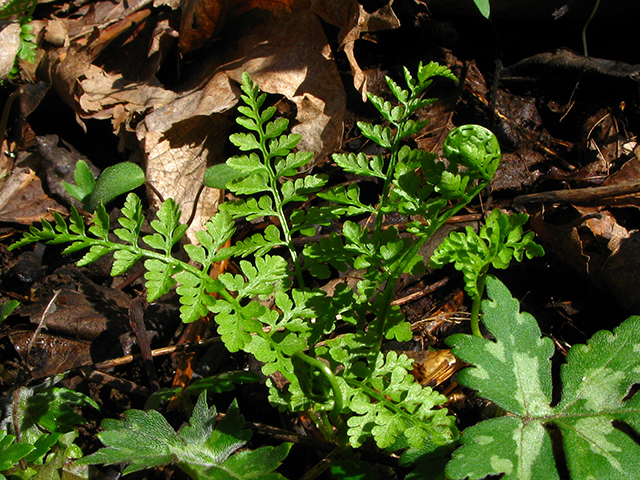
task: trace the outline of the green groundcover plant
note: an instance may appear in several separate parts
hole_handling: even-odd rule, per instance
[[[223,343],[232,352],[244,350],[263,362],[264,375],[281,374],[288,383],[283,389],[268,380],[271,403],[293,411],[308,410],[327,439],[356,448],[372,437],[380,449],[428,451],[456,440],[455,418],[439,407],[447,398],[417,383],[411,374],[412,361],[402,354],[381,352],[383,339],[410,340],[412,331],[397,306],[392,306],[395,285],[403,272],[418,272],[425,267],[418,249],[444,222],[470,202],[491,180],[501,157],[498,143],[492,134],[480,126],[463,126],[450,133],[443,148],[448,162],[439,161],[437,155],[407,147],[402,141],[425,128],[427,121],[413,119],[415,112],[435,101],[422,96],[436,77],[455,80],[449,69],[433,63],[419,67],[416,78],[405,69],[406,90],[390,79],[386,80],[397,105],[370,94],[370,99],[388,123],[384,126],[359,122],[362,134],[387,150],[388,155],[338,154],[332,158],[345,171],[375,178],[381,183],[381,196],[377,206],[363,203],[357,183],[323,190],[328,178],[313,174],[291,179],[312,159],[309,153],[294,150],[301,137],[286,133],[287,119],[275,118],[275,107],[263,108],[266,98],[246,74],[243,78],[239,124],[248,131],[231,135],[230,140],[245,154],[229,158],[225,166],[237,172],[225,187],[239,199],[225,204],[197,235],[200,245],[183,245],[191,264],[177,259],[173,253],[187,226],[179,223],[180,208],[171,198],[163,203],[151,224],[154,234],[141,236],[143,217],[141,199],[129,193],[114,233],[120,242],[110,240],[109,216],[100,204],[88,229],[76,209],[71,210],[69,224],[58,214],[53,224],[44,221],[41,229],[33,227],[13,248],[37,241],[68,245],[65,254],[89,248],[77,264],[86,265],[111,252],[115,259],[111,274],[120,276],[140,260],[144,260],[148,301],[154,301],[175,286],[181,301],[181,317],[186,323],[213,312]],[[293,237],[314,235],[318,227],[344,218],[365,215],[373,217],[373,228],[345,219],[341,232],[297,249]],[[343,282],[331,294],[305,285],[310,275],[322,281],[336,271],[362,271],[354,289]],[[235,233],[235,219],[251,220],[264,217],[278,219],[274,224],[231,247],[222,247]],[[211,264],[231,257],[238,258],[241,274],[225,273],[215,280],[208,276]],[[383,226],[383,217],[393,211],[414,219],[407,225],[411,236],[401,236],[395,226]],[[294,210],[292,204],[309,200],[315,194],[327,203]],[[340,319],[351,330],[327,341]],[[272,306],[264,302],[273,297]]]
[[[145,174],[139,165],[129,162],[121,162],[106,168],[96,180],[87,163],[79,159],[74,172],[75,185],[63,182],[64,187],[71,196],[83,204],[83,209],[89,212],[94,212],[100,204],[106,205],[118,196],[136,189],[145,183]]]
[[[562,396],[557,406],[552,404],[550,360],[554,343],[542,337],[534,318],[519,311],[518,303],[500,282],[486,273],[489,264],[497,266],[536,250],[529,236],[522,236],[523,217],[508,219],[493,213],[475,246],[490,253],[461,269],[469,285],[483,278],[489,298],[482,303],[483,322],[492,339],[459,334],[448,339],[455,354],[472,366],[460,373],[459,382],[497,404],[506,414],[466,429],[460,438],[454,419],[442,406],[446,397],[417,383],[410,372],[414,363],[404,355],[380,349],[384,340],[409,341],[412,332],[397,306],[391,304],[400,275],[420,272],[425,266],[418,253],[422,244],[487,186],[498,166],[500,151],[496,138],[482,126],[460,126],[447,137],[443,149],[446,160],[406,145],[405,140],[425,127],[426,122],[413,119],[417,110],[433,102],[422,95],[436,77],[456,80],[448,69],[434,63],[420,66],[415,77],[405,70],[406,90],[387,78],[395,104],[370,94],[369,98],[387,122],[383,126],[359,122],[362,134],[385,149],[385,155],[335,154],[332,160],[345,171],[378,180],[381,194],[376,206],[363,201],[357,183],[327,187],[328,179],[318,174],[296,175],[312,159],[310,154],[294,150],[301,137],[284,133],[288,126],[246,74],[243,78],[239,124],[246,130],[229,138],[243,152],[208,173],[208,180],[219,178],[236,199],[225,204],[197,235],[200,245],[183,245],[190,262],[177,259],[176,249],[187,227],[179,222],[180,208],[171,198],[165,201],[150,224],[153,233],[141,235],[144,218],[141,200],[131,192],[127,197],[112,241],[109,216],[101,203],[86,227],[78,211],[72,207],[68,223],[61,215],[30,230],[12,249],[37,241],[67,245],[66,254],[88,249],[77,264],[86,265],[109,253],[115,256],[111,274],[120,276],[141,260],[144,264],[148,301],[153,301],[175,287],[180,299],[182,321],[189,322],[212,313],[222,340],[229,351],[246,351],[262,362],[264,375],[281,375],[280,387],[268,378],[271,402],[284,410],[307,411],[329,441],[356,449],[371,438],[383,451],[402,452],[399,465],[416,468],[407,478],[443,478],[448,453],[461,443],[446,467],[446,478],[459,479],[504,474],[504,478],[527,479],[559,478],[550,430],[562,432],[556,453],[562,445],[571,478],[638,478],[639,448],[620,426],[639,430],[638,400],[630,388],[639,382],[638,318],[632,317],[613,333],[600,332],[585,346],[573,347],[561,372]],[[100,437],[106,447],[80,463],[126,463],[128,472],[174,462],[193,478],[282,478],[274,471],[286,456],[290,445],[243,450],[249,436],[234,403],[221,421],[201,393],[188,425],[176,432],[158,412],[129,410],[123,420],[105,420]],[[260,218],[276,219],[263,230],[228,247],[238,221]],[[337,478],[359,478],[359,463],[349,460],[336,463],[332,469]],[[240,273],[225,273],[214,279],[207,274],[212,263],[234,258]],[[338,283],[331,292],[315,287],[338,272],[356,279],[355,284]],[[383,225],[384,215],[397,212],[409,219],[406,236],[395,225]],[[319,227],[339,223],[342,230],[298,246],[295,238],[316,237]],[[446,246],[440,261],[467,261]],[[223,476],[226,467],[237,476]],[[503,235],[509,225],[515,233]]]
[[[60,479],[60,472],[64,469],[68,475],[79,474],[80,470],[69,466],[70,459],[80,458],[83,454],[79,447],[73,443],[77,435],[76,426],[85,423],[85,419],[77,412],[77,408],[86,407],[98,409],[98,405],[84,394],[68,389],[54,386],[61,377],[51,377],[38,385],[18,388],[10,395],[2,399],[3,417],[0,423],[0,479],[11,478],[32,479]]]
[[[529,259],[544,255],[544,249],[533,241],[534,233],[530,232],[524,234],[522,227],[528,220],[528,214],[507,215],[495,208],[477,232],[470,226],[463,232],[452,231],[436,249],[429,260],[429,267],[437,269],[449,263],[454,263],[456,269],[463,272],[465,283],[465,289],[473,301],[470,320],[472,332],[478,337],[482,337],[479,325],[479,318],[480,306],[484,291],[485,280],[490,267],[505,269],[509,267],[512,259],[521,262],[525,256]]]
[[[274,471],[288,454],[291,444],[284,443],[277,447],[266,446],[253,450],[243,448],[250,439],[253,432],[244,429],[244,417],[240,414],[236,403],[232,404],[224,417],[218,422],[216,407],[207,407],[206,392],[202,392],[199,396],[189,423],[176,432],[162,415],[156,411],[128,410],[122,420],[106,420],[102,422],[103,431],[98,436],[106,447],[80,460],[80,464],[112,464],[123,463],[127,465],[123,473],[127,474],[140,470],[174,463],[194,479],[221,480],[246,480],[255,479],[274,480],[283,479],[282,475]]]
[[[505,415],[484,421],[466,429],[461,437],[462,446],[456,451],[446,468],[447,479],[483,479],[489,475],[503,474],[504,480],[552,480],[561,478],[557,464],[564,457],[571,480],[592,479],[640,479],[640,446],[635,439],[640,431],[640,397],[634,387],[640,384],[640,316],[630,317],[612,332],[601,330],[584,345],[572,346],[560,371],[561,397],[555,405],[552,401],[552,373],[550,357],[554,354],[554,344],[550,338],[542,337],[536,321],[529,313],[520,312],[519,303],[501,282],[489,274],[486,284],[489,299],[483,302],[483,323],[495,339],[479,338],[473,335],[457,334],[446,339],[455,355],[473,365],[459,373],[458,382],[477,391],[478,395],[493,401],[505,411]]]

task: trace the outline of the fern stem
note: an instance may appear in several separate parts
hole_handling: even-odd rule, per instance
[[[379,233],[381,230],[384,217],[383,210],[387,203],[394,175],[395,167],[397,162],[399,149],[399,145],[401,138],[398,138],[398,132],[396,132],[396,136],[389,161],[389,165],[385,174],[385,180],[379,203],[377,208],[376,219],[374,230],[374,235]],[[376,246],[376,250],[380,247],[379,243],[380,239],[379,235],[375,235],[378,239],[378,243]]]
[[[399,280],[400,276],[406,269],[409,264],[417,254],[427,239],[431,238],[440,227],[448,220],[469,203],[469,201],[479,195],[486,186],[488,182],[482,182],[476,186],[468,196],[446,211],[431,223],[428,228],[414,243],[404,254],[402,259],[397,265],[396,269],[388,273],[388,278],[386,286],[383,292],[382,310],[379,314],[379,317],[371,328],[376,330],[374,335],[377,335],[378,341],[377,348],[380,349],[386,328],[386,319],[390,309],[395,292],[395,288]]]
[[[473,299],[472,303],[472,307],[470,320],[470,324],[473,335],[482,338],[483,336],[480,329],[479,324],[479,320],[480,310],[482,298],[484,292],[486,281],[486,274],[481,274],[478,280],[477,287],[479,296]]]
[[[335,421],[338,417],[342,410],[344,405],[344,401],[342,396],[342,392],[338,383],[337,379],[329,367],[323,361],[311,357],[301,352],[297,352],[292,356],[295,356],[320,372],[330,384],[332,390],[334,403],[330,417]]]
[[[594,7],[591,13],[583,27],[582,32],[582,38],[584,54],[585,57],[588,57],[587,41],[586,37],[587,29],[589,25],[594,17],[598,9],[600,4],[600,0],[596,0]]]
[[[258,122],[257,126],[260,143],[260,151],[263,157],[269,176],[269,189],[272,195],[275,205],[276,215],[280,224],[280,228],[283,234],[286,245],[290,253],[295,275],[300,288],[304,288],[304,281],[298,255],[293,244],[292,237],[287,218],[284,212],[282,195],[279,189],[279,184],[273,164],[273,155],[269,152],[265,139],[266,135],[262,124]],[[257,108],[256,113],[260,119]]]

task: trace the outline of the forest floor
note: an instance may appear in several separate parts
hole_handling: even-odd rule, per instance
[[[70,200],[60,182],[73,182],[73,165],[83,158],[100,170],[125,159],[142,165],[154,190],[179,202],[191,224],[189,240],[225,198],[211,188],[196,196],[205,168],[234,154],[228,141],[235,115],[240,72],[247,70],[283,116],[289,117],[305,148],[316,153],[315,169],[332,172],[330,152],[366,150],[367,144],[356,128],[357,120],[373,121],[377,112],[362,99],[365,91],[386,96],[385,75],[401,80],[404,65],[414,71],[419,62],[437,61],[450,67],[460,84],[437,82],[429,95],[439,99],[425,114],[431,121],[425,132],[412,140],[418,147],[439,153],[446,133],[458,125],[475,122],[493,130],[500,142],[504,158],[491,186],[451,228],[473,225],[493,208],[530,214],[529,225],[546,251],[545,257],[528,260],[496,273],[562,353],[602,329],[611,330],[640,309],[640,152],[636,136],[640,128],[640,43],[636,40],[640,8],[630,1],[613,8],[602,6],[587,29],[588,57],[583,54],[582,30],[592,7],[581,2],[555,21],[549,12],[503,9],[488,22],[472,9],[448,9],[428,0],[360,1],[308,2],[255,2],[260,7],[245,11],[244,2],[208,2],[227,7],[218,24],[181,27],[176,2],[44,2],[36,9],[34,25],[40,36],[36,66],[23,65],[22,76],[0,89],[0,99],[6,99],[19,85],[24,89],[10,113],[0,166],[0,255],[1,301],[19,300],[21,305],[0,327],[0,358],[6,374],[0,382],[4,394],[63,374],[59,385],[83,392],[96,401],[102,410],[85,409],[80,441],[86,454],[101,447],[95,435],[103,418],[117,418],[130,408],[141,408],[156,386],[184,385],[188,377],[245,369],[260,370],[247,355],[230,354],[218,344],[204,345],[185,355],[176,350],[155,358],[156,383],[150,382],[143,361],[125,356],[139,351],[129,323],[129,305],[144,291],[138,271],[124,278],[111,278],[109,257],[81,269],[55,245],[7,251],[31,224],[69,210]],[[402,287],[396,297],[414,327],[415,340],[402,350],[445,349],[444,339],[451,333],[468,330],[465,313],[471,308],[460,272],[447,267]],[[215,397],[221,412],[235,398],[257,434],[252,445],[279,443],[288,431],[303,432],[304,418],[282,414],[268,405],[264,384],[244,385]],[[151,350],[214,337],[216,328],[199,321],[200,329],[180,323],[176,299],[170,296],[147,307],[145,317]],[[422,355],[415,370],[448,395],[460,394],[450,407],[463,427],[476,421],[486,404],[454,386],[450,371],[435,379],[433,358]],[[297,445],[280,470],[290,479],[300,478],[333,449],[318,440]],[[135,478],[187,478],[178,469],[167,468]],[[151,212],[159,201],[150,188],[137,189]],[[377,185],[364,183],[361,188],[375,196]],[[108,207],[113,216],[123,204],[118,200]],[[112,469],[103,468],[104,478],[117,478]],[[207,2],[182,2],[195,10]]]

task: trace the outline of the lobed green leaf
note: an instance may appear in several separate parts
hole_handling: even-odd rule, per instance
[[[592,478],[636,478],[640,473],[640,446],[622,429],[617,429],[614,422],[622,422],[637,431],[640,427],[640,396],[634,395],[628,398],[632,385],[640,383],[640,349],[637,344],[640,333],[640,317],[631,317],[613,332],[603,331],[596,333],[586,345],[576,345],[571,349],[561,370],[561,401],[552,407],[552,379],[550,358],[554,351],[553,341],[543,337],[532,315],[519,311],[519,303],[497,279],[488,275],[487,288],[490,299],[483,302],[483,320],[486,327],[495,336],[495,341],[467,335],[454,335],[447,340],[456,356],[473,365],[459,374],[458,382],[477,391],[480,396],[490,399],[507,412],[507,416],[488,420],[466,429],[461,448],[455,452],[446,470],[448,477],[454,479],[479,479],[489,475],[503,474],[502,478],[519,480],[559,478],[548,425],[556,427],[562,433],[562,445],[570,476],[574,480]]]

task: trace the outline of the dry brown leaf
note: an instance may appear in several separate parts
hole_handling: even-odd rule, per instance
[[[61,95],[75,110],[79,118],[111,118],[116,132],[123,133],[130,124],[132,117],[136,117],[136,135],[146,162],[147,178],[165,199],[170,197],[183,206],[183,222],[191,217],[206,167],[226,160],[223,151],[228,141],[228,127],[231,123],[225,113],[236,106],[242,73],[248,72],[264,92],[283,95],[297,106],[297,118],[291,130],[303,136],[299,148],[314,152],[318,160],[337,150],[341,142],[346,99],[342,84],[321,24],[309,0],[300,0],[295,11],[287,13],[283,7],[278,14],[258,8],[268,4],[291,4],[287,2],[248,2],[242,8],[249,6],[254,9],[249,16],[243,16],[242,30],[238,32],[235,41],[221,42],[219,48],[202,54],[196,74],[185,78],[181,93],[166,89],[153,76],[145,81],[132,81],[121,73],[115,73],[94,64],[95,54],[90,46],[95,44],[102,45],[110,34],[106,31],[97,34],[88,48],[71,47],[57,58],[51,55],[53,81]],[[200,229],[216,210],[220,192],[204,189],[187,236],[194,242],[194,232]],[[144,22],[158,21],[146,44],[148,54],[153,54],[159,35],[170,35],[170,25],[149,17]],[[333,6],[342,12],[332,17],[339,18],[355,0],[334,0]],[[119,21],[111,27],[118,33],[133,17]],[[96,6],[95,18],[107,15]],[[325,4],[324,16],[330,17],[332,13]],[[143,41],[132,36],[133,43]]]
[[[0,222],[12,222],[27,225],[38,223],[43,218],[49,221],[53,220],[53,211],[66,212],[64,208],[45,194],[40,180],[30,168],[14,169],[14,170],[4,183],[0,192]]]
[[[342,29],[340,36],[341,47],[345,52],[350,64],[354,79],[354,86],[362,95],[363,101],[367,101],[367,73],[361,69],[355,57],[355,42],[360,39],[363,33],[395,29],[400,26],[400,22],[393,11],[392,6],[394,0],[389,0],[388,4],[372,13],[368,13],[362,5],[358,4],[358,14],[351,17],[351,22]]]
[[[127,312],[131,299],[127,294],[118,289],[104,286],[95,283],[74,268],[63,267],[45,279],[46,291],[52,292],[57,291],[52,308],[47,309],[54,293],[45,294],[41,292],[42,298],[22,309],[21,314],[29,317],[32,324],[38,325],[46,311],[45,326],[51,332],[55,332],[68,337],[92,341],[106,334],[116,336],[130,331]],[[74,285],[74,289],[70,289],[64,285]]]
[[[110,74],[95,65],[89,65],[86,71],[78,81],[77,98],[80,115],[84,118],[106,119],[114,116],[114,110],[116,106],[121,106],[126,114],[124,118],[129,119],[135,114],[156,107],[166,105],[178,97],[176,93],[163,87],[158,80],[154,77],[145,82],[135,82],[127,80],[120,74]],[[120,130],[120,124],[114,124],[114,131]],[[121,111],[118,118],[123,118]]]
[[[206,168],[212,164],[211,158],[220,161],[224,158],[223,149],[227,138],[228,120],[222,114],[236,105],[237,97],[226,75],[216,75],[206,87],[184,96],[163,107],[157,109],[150,113],[138,127],[136,133],[146,158],[146,178],[165,198],[172,198],[182,206],[182,221],[189,219],[195,207],[197,193],[202,184]],[[217,209],[220,198],[220,191],[212,189],[204,189],[198,203],[196,214],[187,234],[191,241],[195,241],[195,231],[201,230]],[[158,206],[160,200],[154,197],[152,201]]]
[[[603,186],[628,184],[631,183],[640,183],[640,161],[636,156],[628,161],[615,173],[610,176],[603,182]],[[614,197],[608,204],[623,207],[631,207],[640,208],[640,195],[636,194]]]
[[[147,177],[165,198],[172,197],[183,206],[183,221],[191,216],[196,195],[207,166],[225,161],[224,147],[228,140],[228,127],[231,123],[226,114],[238,101],[238,84],[243,72],[248,72],[263,91],[283,95],[295,103],[297,108],[297,122],[291,130],[303,136],[299,148],[314,152],[317,158],[322,158],[340,147],[345,107],[345,94],[324,33],[316,15],[308,9],[287,15],[268,16],[239,38],[233,50],[220,52],[202,68],[214,72],[204,86],[185,94],[164,107],[157,108],[140,123],[136,132],[147,159]],[[194,234],[215,213],[220,192],[210,189],[205,189],[197,207],[193,222],[187,234],[191,241],[195,240]]]
[[[640,269],[640,234],[637,230],[621,240],[617,248],[607,259],[602,268],[601,277],[601,282],[606,285],[614,294],[622,306],[630,312],[637,313],[640,302]]]
[[[181,0],[180,4],[182,12],[181,18],[179,48],[182,55],[192,52],[203,46],[217,35],[228,21],[250,10],[258,8],[271,11],[289,10],[294,0]]]
[[[564,208],[574,208],[582,218],[564,225],[554,225],[546,221],[544,217],[554,212],[552,207],[545,214],[537,213],[531,217],[531,226],[546,246],[550,247],[562,261],[581,273],[589,275],[592,280],[611,292],[625,309],[640,304],[640,291],[637,287],[640,282],[640,235],[634,231],[629,231],[618,223],[613,215],[608,211],[600,208],[587,207],[560,207]],[[562,215],[567,214],[566,209]]]
[[[0,22],[0,45],[3,45],[0,49],[0,80],[5,80],[13,67],[15,59],[19,49],[20,43],[19,33],[21,29],[19,24],[15,22]]]
[[[8,336],[16,351],[21,357],[24,362],[30,369],[34,378],[41,378],[62,373],[73,368],[93,363],[90,352],[91,342],[67,338],[42,332],[34,340],[31,344],[32,349],[27,351],[34,334],[32,330],[19,330],[10,332]]]

